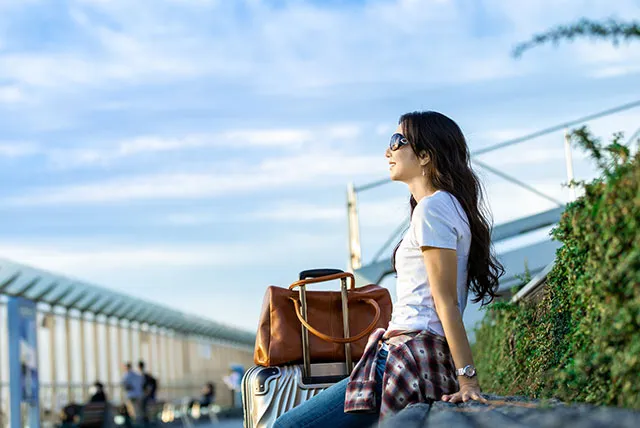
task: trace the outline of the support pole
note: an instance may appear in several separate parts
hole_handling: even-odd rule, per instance
[[[147,371],[150,371],[150,365],[149,367],[150,358],[149,349],[148,342],[149,344],[148,335],[148,326],[147,330],[143,330],[143,325],[139,322],[138,327],[139,356],[141,357],[139,359],[144,361],[146,366],[145,367]]]
[[[138,338],[137,343],[138,349],[137,353],[138,357],[138,360],[142,360],[146,362],[149,359],[146,359],[143,353],[143,333],[142,326],[138,321],[137,328],[137,332]]]
[[[66,344],[65,348],[66,360],[67,382],[67,402],[73,402],[74,398],[72,394],[72,365],[71,346],[72,342],[71,337],[71,321],[69,311],[67,308],[64,321],[65,323],[65,339]]]
[[[352,273],[356,269],[360,268],[362,264],[361,259],[361,247],[359,231],[359,224],[357,206],[357,197],[354,184],[350,182],[347,189],[347,205],[348,221],[349,269]]]
[[[191,370],[192,360],[193,355],[190,355],[189,348],[189,343],[190,343],[188,335],[184,335],[181,340],[182,348],[182,355],[183,365],[182,369],[183,373],[183,377],[191,374]]]
[[[56,317],[52,306],[48,315],[47,323],[47,327],[49,331],[49,344],[50,360],[51,382],[51,411],[54,415],[57,411],[57,390],[56,386],[57,380],[56,357],[55,335],[56,323]]]
[[[100,346],[98,323],[97,317],[94,313],[92,320],[93,328],[94,357],[95,377],[95,382],[100,380]]]
[[[162,348],[161,337],[161,329],[157,325],[154,329],[153,339],[155,347],[155,356],[154,360],[155,364],[156,374],[160,379],[167,379],[164,375],[164,369],[166,366],[163,360]]]
[[[168,332],[165,331],[165,335],[163,335],[163,345],[165,357],[166,369],[166,377],[170,386],[169,388],[170,392],[175,386],[173,380],[173,375],[172,377],[173,370],[171,358],[171,347]],[[172,394],[169,398],[170,400],[174,398]]]
[[[572,201],[576,199],[576,193],[575,186],[572,182],[574,179],[573,163],[572,159],[571,138],[569,131],[565,128],[565,136],[564,141],[565,155],[567,175],[567,179],[569,183],[570,196]]]
[[[133,340],[133,328],[132,321],[128,321],[128,338],[129,356],[128,361],[133,365],[134,365],[134,361]]]
[[[8,349],[8,346],[4,348],[3,342],[4,332],[3,334],[4,329],[0,329],[0,416],[0,425],[2,422],[2,417],[7,414],[4,409],[3,404],[3,388],[2,377],[3,359],[2,357],[3,353],[2,349]],[[8,319],[5,311],[4,310],[5,306],[4,302],[0,301],[0,325],[7,325]]]
[[[105,319],[105,344],[106,366],[106,379],[105,386],[109,389],[112,382],[112,353],[111,330],[111,325],[110,320],[107,316]],[[109,393],[113,393],[110,390]]]
[[[86,358],[86,349],[85,326],[85,314],[80,312],[79,321],[79,329],[80,365],[80,373],[82,389],[82,395],[85,396],[88,391],[88,386],[87,384],[88,380]]]
[[[116,343],[117,363],[117,367],[121,367],[123,363],[122,335],[122,327],[120,319],[116,319]],[[123,403],[124,395],[122,387],[118,387],[119,391],[120,402]],[[117,377],[120,379],[120,376]]]

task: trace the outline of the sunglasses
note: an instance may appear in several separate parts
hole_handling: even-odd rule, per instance
[[[389,145],[389,149],[392,151],[395,151],[404,146],[409,144],[409,141],[402,134],[398,133],[394,133],[391,137]]]

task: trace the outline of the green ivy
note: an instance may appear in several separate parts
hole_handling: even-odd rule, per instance
[[[584,195],[568,205],[551,237],[563,244],[557,251],[555,264],[547,279],[544,296],[537,303],[521,302],[516,304],[503,302],[491,304],[477,331],[474,352],[484,391],[507,395],[526,395],[542,399],[554,397],[570,402],[575,401],[640,409],[640,154],[630,155],[629,149],[621,143],[622,135],[617,133],[610,144],[604,146],[583,127],[572,132],[572,140],[590,153],[602,173],[600,177],[590,183],[579,183],[585,189]]]

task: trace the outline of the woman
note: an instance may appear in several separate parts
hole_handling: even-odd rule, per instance
[[[363,355],[349,378],[334,385],[315,397],[281,416],[274,427],[345,427],[370,426],[380,419],[413,403],[440,400],[456,403],[471,400],[486,401],[482,396],[462,318],[469,289],[475,294],[474,302],[489,303],[495,296],[499,276],[505,271],[491,253],[490,226],[483,205],[482,188],[470,165],[469,150],[461,130],[453,120],[439,113],[427,111],[410,113],[403,115],[386,151],[391,179],[407,184],[410,192],[411,220],[409,228],[395,250],[392,263],[397,275],[397,299],[388,329],[373,332]]]

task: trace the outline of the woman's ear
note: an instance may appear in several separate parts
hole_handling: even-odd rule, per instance
[[[423,167],[427,165],[430,161],[430,157],[428,153],[424,150],[420,152],[419,157],[419,161],[421,166]]]

